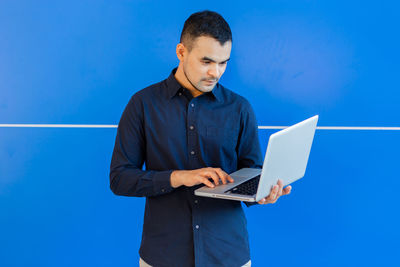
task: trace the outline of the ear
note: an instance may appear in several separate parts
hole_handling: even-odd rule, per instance
[[[183,61],[186,55],[186,51],[187,51],[186,47],[181,43],[179,43],[176,48],[176,52],[177,56],[180,61]]]

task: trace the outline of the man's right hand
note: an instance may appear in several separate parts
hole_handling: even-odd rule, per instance
[[[170,179],[172,188],[176,188],[183,185],[188,187],[200,184],[203,184],[209,187],[215,187],[215,185],[219,185],[221,179],[223,185],[229,182],[234,182],[231,176],[230,176],[220,168],[215,168],[207,167],[209,168],[204,168],[192,170],[177,170],[172,172]],[[214,183],[213,183],[208,179],[212,179]]]

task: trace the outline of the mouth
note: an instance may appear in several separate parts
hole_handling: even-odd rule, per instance
[[[217,82],[216,80],[204,80],[205,83],[209,85],[211,85]]]

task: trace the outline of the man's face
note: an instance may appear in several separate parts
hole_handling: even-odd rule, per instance
[[[187,55],[183,61],[183,72],[187,79],[196,90],[203,92],[210,92],[214,87],[222,75],[225,71],[230,55],[232,45],[231,41],[225,42],[223,46],[214,38],[206,36],[201,36],[194,40],[191,51],[187,51]]]

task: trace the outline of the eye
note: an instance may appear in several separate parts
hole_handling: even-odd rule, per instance
[[[206,65],[210,64],[210,61],[202,61],[202,63]]]

